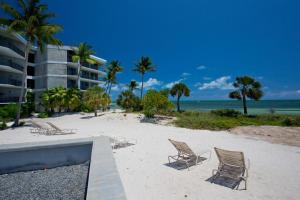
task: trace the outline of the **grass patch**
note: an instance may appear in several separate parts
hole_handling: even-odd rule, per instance
[[[208,113],[204,112],[185,111],[185,112],[173,114],[178,118],[174,121],[176,126],[181,127],[195,129],[221,130],[225,130],[239,126],[245,126],[254,125],[258,126],[262,125],[285,126],[300,126],[300,116],[284,115],[274,115],[270,114],[260,115],[250,115],[246,116],[242,115],[235,115],[231,117],[224,115],[222,111],[220,116],[215,112]]]

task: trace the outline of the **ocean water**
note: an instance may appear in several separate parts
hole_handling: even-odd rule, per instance
[[[248,113],[251,114],[269,114],[271,109],[275,111],[275,114],[285,114],[300,115],[300,100],[267,100],[253,101],[249,100],[247,101]],[[243,110],[242,102],[241,101],[229,100],[198,100],[196,101],[182,101],[180,105],[181,105],[181,109],[186,110],[201,111],[206,112],[217,109],[234,109],[242,112]]]

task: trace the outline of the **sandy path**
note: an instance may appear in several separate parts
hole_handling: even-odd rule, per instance
[[[130,138],[136,138],[138,141],[137,145],[131,146],[126,148],[115,150],[115,157],[120,175],[124,185],[125,191],[129,200],[142,200],[158,199],[162,200],[197,199],[222,199],[226,200],[243,199],[300,199],[300,148],[285,145],[273,144],[263,141],[255,140],[236,135],[229,134],[224,131],[217,132],[213,131],[194,130],[144,123],[140,123],[136,115],[130,114],[125,117],[121,114],[108,114],[95,118],[91,118],[86,115],[75,114],[47,119],[64,128],[77,128],[79,133],[75,135],[53,136],[48,136],[34,135],[29,133],[29,127],[24,127],[13,130],[0,131],[0,144],[30,141],[55,140],[64,138],[85,137],[89,137],[99,135],[118,136],[122,136]],[[168,155],[176,154],[175,150],[168,141],[167,138],[171,138],[187,142],[194,150],[211,149],[215,146],[222,148],[233,150],[242,150],[251,161],[250,174],[247,191],[240,191],[232,190],[226,187],[210,183],[206,181],[211,175],[211,170],[217,167],[217,159],[214,151],[211,160],[197,166],[192,167],[190,171],[186,170],[179,170],[166,166]]]

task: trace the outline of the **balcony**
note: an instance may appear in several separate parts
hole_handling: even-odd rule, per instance
[[[0,65],[8,66],[20,71],[23,72],[23,66],[20,65],[16,63],[9,59],[2,57],[0,57]]]
[[[99,68],[98,65],[95,64],[83,63],[82,66],[95,70],[97,70],[98,72]]]
[[[0,79],[0,84],[11,85],[19,87],[23,86],[22,85],[22,81],[14,79]]]
[[[77,75],[77,70],[73,68],[67,68],[67,75],[76,75],[77,77],[78,73]]]
[[[87,75],[83,74],[82,73],[80,77],[85,79],[94,80],[98,81],[99,80],[98,77],[94,76]]]
[[[8,48],[12,50],[18,54],[23,57],[25,57],[25,52],[20,49],[15,45],[13,43],[13,41],[12,41],[7,38],[0,36],[0,46],[2,46]]]
[[[19,101],[19,97],[0,97],[0,103],[15,103]],[[25,102],[25,98],[24,98],[22,102]]]

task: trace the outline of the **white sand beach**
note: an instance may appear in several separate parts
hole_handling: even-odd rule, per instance
[[[69,114],[59,117],[54,117],[46,119],[35,119],[37,120],[54,122],[57,125],[63,128],[76,128],[78,133],[71,135],[49,136],[34,134],[30,133],[28,126],[0,131],[0,144],[19,143],[34,141],[57,140],[71,138],[91,137],[100,135],[113,136],[122,136],[126,138],[133,138],[137,139],[137,144],[124,148],[114,150],[114,154],[117,165],[124,187],[128,200],[151,200],[155,199],[160,200],[203,199],[207,200],[220,199],[226,200],[245,199],[276,199],[281,200],[285,199],[294,200],[300,199],[300,148],[292,146],[278,144],[274,144],[264,141],[246,138],[245,136],[230,134],[226,131],[191,130],[187,129],[140,122],[140,117],[136,114],[128,114],[125,116],[120,113],[111,113],[96,117],[91,114]],[[244,151],[246,157],[250,159],[251,163],[249,171],[248,190],[233,190],[227,187],[205,181],[211,177],[212,169],[216,169],[218,164],[216,155],[213,151],[213,147],[217,147],[232,150]],[[207,149],[212,150],[212,159],[196,166],[191,167],[190,171],[186,169],[180,170],[174,168],[166,165],[168,162],[167,156],[177,154],[175,149],[168,140],[168,138],[186,142],[196,151]],[[242,182],[240,188],[245,187]]]

